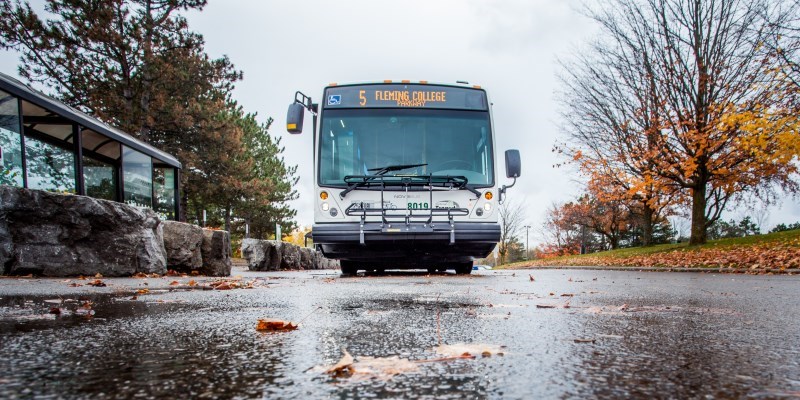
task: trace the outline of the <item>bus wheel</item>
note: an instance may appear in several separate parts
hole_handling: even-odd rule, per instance
[[[356,275],[358,271],[358,265],[356,262],[348,260],[341,260],[340,263],[342,274],[343,276],[347,276]]]
[[[455,264],[455,268],[454,268],[457,275],[462,275],[471,274],[473,265],[472,262],[467,262],[463,263],[459,263]]]

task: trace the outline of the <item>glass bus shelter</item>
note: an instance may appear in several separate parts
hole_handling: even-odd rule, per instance
[[[63,193],[83,195],[154,209],[162,219],[177,219],[179,214],[179,185],[181,164],[175,157],[37,91],[0,72],[0,184]]]

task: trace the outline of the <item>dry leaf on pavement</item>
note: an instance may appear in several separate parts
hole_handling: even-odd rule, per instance
[[[388,379],[395,375],[405,373],[416,372],[419,368],[417,364],[411,361],[394,356],[388,357],[359,357],[357,362],[346,350],[343,349],[344,354],[341,360],[332,366],[322,368],[322,372],[335,377],[366,378],[373,378]]]
[[[323,372],[336,376],[340,375],[346,372],[352,372],[352,365],[354,361],[353,357],[344,349],[343,350],[344,354],[342,358],[339,362],[328,368]]]
[[[259,319],[257,325],[256,330],[262,332],[284,331],[288,331],[297,329],[298,325],[294,324],[291,322],[275,319]]]
[[[452,357],[472,357],[481,356],[486,357],[494,355],[503,355],[503,346],[473,343],[474,344],[463,344],[443,345],[437,346],[434,350],[439,354]]]

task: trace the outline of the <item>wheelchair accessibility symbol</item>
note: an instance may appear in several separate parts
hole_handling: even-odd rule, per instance
[[[341,103],[341,95],[330,95],[328,98],[328,105],[340,105]]]

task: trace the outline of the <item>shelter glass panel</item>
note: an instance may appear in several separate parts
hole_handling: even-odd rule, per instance
[[[25,145],[28,188],[63,193],[76,193],[75,168],[74,156],[73,152],[39,140],[26,135],[25,140]]]
[[[122,145],[123,151],[123,178],[124,202],[135,206],[152,208],[153,176],[152,160],[149,156]]]
[[[116,200],[117,175],[114,165],[83,156],[83,170],[84,184],[86,195],[96,198],[110,200]]]
[[[118,160],[121,154],[120,146],[119,142],[116,141],[89,129],[84,128],[82,131],[82,145],[85,153],[88,152],[101,156],[107,157],[116,160]]]
[[[162,168],[158,167],[154,169],[154,177],[153,181],[155,189],[155,205],[154,209],[161,219],[168,220],[176,220],[175,209],[175,172],[174,168]]]
[[[0,184],[22,187],[24,183],[23,178],[22,153],[22,148],[20,131],[19,106],[17,98],[0,90]]]

